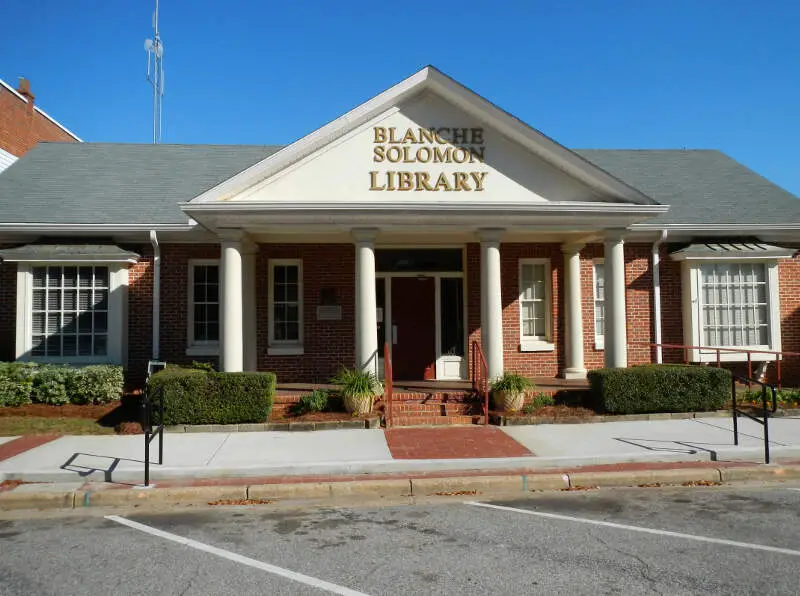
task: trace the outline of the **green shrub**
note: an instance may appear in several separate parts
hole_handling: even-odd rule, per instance
[[[364,397],[382,394],[383,390],[380,382],[373,372],[360,369],[350,369],[342,368],[332,380],[332,383],[340,385],[340,392],[343,397]]]
[[[254,372],[228,373],[210,372],[199,369],[187,369],[169,368],[153,375],[148,384],[148,391],[153,392],[157,390],[163,391],[165,416],[164,423],[168,425],[185,424],[233,424],[253,422],[264,422],[268,419],[273,403],[276,379],[274,373],[260,373]]]
[[[92,365],[76,369],[68,376],[66,388],[71,403],[76,405],[93,404],[103,404],[119,400],[122,396],[124,385],[124,376],[122,367],[114,365]]]
[[[553,396],[540,392],[535,393],[531,399],[523,408],[523,413],[528,414],[532,414],[538,409],[543,407],[556,405]]]
[[[5,406],[19,406],[31,403],[31,396],[33,384],[34,373],[36,364],[10,362],[12,363],[0,363],[0,407]]]
[[[516,373],[508,372],[504,372],[502,376],[501,376],[491,383],[491,391],[503,391],[513,393],[520,393],[534,388],[535,386],[532,381],[525,377]]]
[[[800,389],[778,389],[776,393],[776,399],[778,407],[787,408],[795,408],[800,407]],[[758,406],[762,406],[762,392],[760,388],[745,391],[737,394],[737,403],[742,404],[749,403]],[[767,389],[767,395],[768,407],[771,403],[771,392]]]
[[[49,365],[45,366],[40,366],[35,369],[35,374],[33,379],[31,395],[33,402],[54,405],[64,405],[70,402],[67,390],[71,377],[74,373],[74,369],[63,366],[56,366]]]
[[[679,365],[645,365],[628,368],[600,369],[588,372],[593,406],[600,411],[618,414],[702,411],[722,409],[729,400],[731,393],[731,374],[728,370],[707,366]]]
[[[309,394],[301,396],[294,409],[297,414],[302,414],[310,412],[320,412],[325,410],[328,405],[328,391],[323,389],[315,389]]]

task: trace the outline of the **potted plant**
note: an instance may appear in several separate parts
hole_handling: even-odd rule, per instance
[[[533,388],[534,384],[528,379],[516,373],[504,372],[502,376],[493,381],[491,385],[491,390],[496,408],[506,411],[518,411],[522,409],[526,391]]]
[[[382,386],[373,372],[359,369],[343,369],[332,379],[333,383],[339,385],[344,404],[345,410],[355,416],[369,414],[372,410],[374,398],[382,393]]]

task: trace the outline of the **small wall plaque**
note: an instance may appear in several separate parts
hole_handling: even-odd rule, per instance
[[[342,309],[340,305],[321,305],[317,307],[317,321],[338,321],[342,319]]]

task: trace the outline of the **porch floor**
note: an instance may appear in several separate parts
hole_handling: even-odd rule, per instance
[[[471,380],[394,380],[392,384],[394,393],[425,393],[429,394],[461,392],[468,392],[472,390]],[[531,377],[537,391],[555,391],[565,389],[588,389],[589,385],[586,380],[571,380],[549,377]],[[336,390],[339,386],[332,384],[296,383],[282,383],[278,382],[276,388],[276,394],[285,397],[302,395],[316,389]]]

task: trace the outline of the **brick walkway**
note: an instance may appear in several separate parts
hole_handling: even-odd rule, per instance
[[[59,438],[62,435],[56,434],[46,434],[44,435],[30,435],[22,436],[0,445],[0,461],[3,461],[29,450],[47,443]]]
[[[386,441],[394,459],[452,459],[516,457],[533,455],[530,451],[496,427],[473,426],[446,428],[392,428],[385,431]]]

